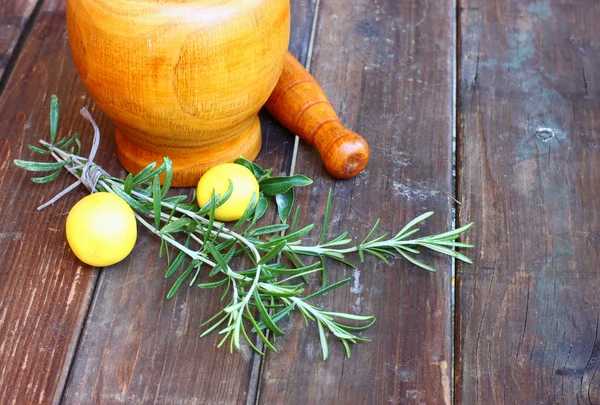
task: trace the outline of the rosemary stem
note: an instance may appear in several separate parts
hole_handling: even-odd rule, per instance
[[[260,279],[262,266],[258,265],[254,280],[234,272],[229,266],[222,271],[231,278],[234,295],[234,302],[239,303],[239,292],[235,280],[246,281],[252,281],[250,288],[243,300],[239,309],[234,316],[236,324],[240,324],[245,307],[249,304],[252,294]],[[81,173],[88,162],[85,158],[68,153],[44,141],[40,142],[51,151],[51,155],[58,161],[70,161],[65,167],[81,183]],[[261,256],[256,247],[241,235],[224,227],[220,231],[215,231],[215,227],[221,227],[220,223],[215,221],[210,233],[236,239],[250,249],[257,263],[261,260]],[[214,268],[216,264],[205,256],[189,249],[184,245],[171,238],[161,238],[169,244],[183,252],[192,259],[196,259]],[[199,216],[195,213],[172,204],[161,201],[161,206],[191,217],[207,225],[209,222],[206,218]],[[113,193],[111,185],[124,189],[123,184],[108,178],[101,178],[97,184],[106,191]],[[138,221],[153,234],[162,237],[160,231],[150,224],[139,213],[134,213]],[[134,196],[149,202],[153,201],[150,197],[132,190]],[[179,219],[161,212],[161,219],[167,222]],[[239,347],[239,334],[236,334],[236,346]],[[203,243],[199,238],[192,234],[196,241]],[[67,190],[71,190],[79,183],[76,183]]]
[[[64,161],[69,160],[71,164],[68,164],[64,167],[75,177],[81,182],[81,174],[76,170],[82,170],[88,160],[86,158],[68,153],[52,145],[45,141],[41,140],[40,143],[52,151],[51,155],[58,161]],[[223,226],[221,233],[212,228],[211,233],[230,239],[236,239],[250,249],[254,256],[254,259],[258,262],[261,258],[260,254],[253,244],[241,235]],[[190,211],[170,203],[161,202],[161,206],[170,209],[174,209],[180,213],[193,218],[205,224],[209,224],[209,220]],[[103,179],[103,188],[110,193],[110,187],[107,186],[106,183],[123,189],[123,184],[108,178]],[[132,189],[132,195],[149,202],[153,201],[151,198]],[[213,228],[222,226],[220,222],[214,220]],[[154,227],[148,224],[148,228],[154,233],[158,235]],[[161,219],[170,217],[165,213],[161,213]],[[200,242],[198,238],[195,239]]]
[[[319,245],[312,246],[296,245],[288,244],[284,247],[284,251],[289,251],[293,252],[297,254],[306,254],[316,256],[321,255],[325,255],[335,253],[341,256],[350,253],[359,251],[359,246],[354,246],[343,249],[337,249],[326,247]]]
[[[210,266],[214,268],[217,264],[213,262],[197,252],[193,251],[182,244],[171,238],[161,238],[166,242],[170,244],[178,249],[182,251],[188,256],[193,259],[197,259]],[[151,232],[157,236],[162,237],[161,233],[144,219],[142,216],[134,212],[136,219],[146,228]]]
[[[260,261],[261,255],[252,243],[251,243],[241,235],[225,227],[221,228],[221,223],[217,221],[214,221],[211,233],[229,239],[236,239],[249,248],[252,252],[256,261]],[[197,220],[207,225],[209,224],[209,220],[190,211],[170,203],[162,202],[161,200],[161,206],[169,209],[173,209],[181,214],[182,214]],[[152,202],[153,199],[132,189],[132,195],[145,201]],[[122,188],[122,184],[111,179],[105,179],[105,181],[112,185]],[[222,231],[215,230],[214,228],[220,229]],[[165,217],[168,217],[168,214],[164,214]],[[177,219],[177,217],[173,217],[173,219]]]

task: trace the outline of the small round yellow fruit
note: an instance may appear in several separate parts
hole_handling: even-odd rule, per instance
[[[137,237],[137,229],[136,220],[132,209],[123,199],[113,194],[105,192],[98,192],[86,196],[74,205],[68,215],[66,222],[66,234],[67,240],[73,252],[81,261],[92,266],[99,267],[109,266],[121,261],[133,250]]]
[[[259,186],[256,178],[252,172],[244,166],[233,163],[224,163],[216,166],[208,170],[201,178],[198,184],[197,191],[198,204],[202,207],[213,197],[213,189],[215,194],[225,195],[228,189],[230,179],[233,187],[231,195],[224,204],[215,209],[215,219],[222,222],[235,221],[242,217],[247,208],[251,204],[254,193],[258,198],[259,190]]]

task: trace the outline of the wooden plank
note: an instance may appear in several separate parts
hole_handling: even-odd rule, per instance
[[[600,4],[595,1],[513,1],[464,1],[460,16],[461,57],[459,97],[460,102],[459,179],[460,221],[478,221],[468,238],[476,244],[474,266],[463,266],[459,273],[457,312],[459,343],[456,389],[458,404],[555,403],[598,403],[600,399],[598,372],[598,328],[600,316],[599,238],[600,232],[600,136],[600,67],[597,17],[600,13]]]
[[[423,226],[423,232],[442,232],[450,226],[452,199],[452,137],[453,129],[454,1],[426,2],[422,1],[376,2],[365,0],[321,0],[318,15],[318,24],[311,70],[345,123],[370,141],[372,157],[366,170],[352,181],[334,181],[324,170],[318,154],[301,142],[295,170],[316,180],[312,188],[298,193],[302,210],[300,225],[322,221],[329,188],[333,187],[334,201],[330,237],[347,229],[360,242],[378,217],[382,216],[381,232],[397,232],[409,220],[427,210],[437,210],[437,215]],[[351,276],[352,283],[313,302],[329,309],[376,316],[378,320],[372,329],[361,334],[374,342],[354,346],[351,359],[345,358],[343,346],[330,336],[330,358],[323,363],[316,324],[306,327],[298,314],[287,319],[286,336],[278,339],[279,353],[267,355],[260,391],[259,403],[314,404],[451,403],[452,341],[451,314],[451,261],[424,253],[422,258],[439,269],[435,275],[396,259],[388,267],[371,257],[354,270],[328,262],[330,283]],[[319,240],[317,231],[306,242]]]
[[[65,404],[110,403],[192,403],[225,404],[254,403],[258,381],[258,372],[263,358],[246,347],[230,356],[227,348],[215,348],[222,337],[214,334],[202,339],[200,325],[220,309],[223,291],[201,290],[186,287],[168,302],[165,297],[173,281],[164,281],[165,261],[158,258],[159,240],[145,232],[140,232],[136,247],[127,261],[102,271],[94,299],[63,399]],[[267,114],[262,114],[263,146],[257,162],[265,168],[274,167],[276,173],[285,173],[290,169],[295,139]],[[308,40],[304,35],[310,31],[312,10],[310,1],[295,1],[292,6],[292,28],[291,49],[300,57],[307,52]],[[112,139],[112,126],[108,125],[103,129]]]
[[[42,0],[13,0],[0,3],[0,83],[2,83],[5,71],[10,62],[13,57],[13,53],[23,34],[30,23],[30,18],[34,18],[33,14],[36,7]]]
[[[67,49],[63,7],[60,3],[48,1],[41,10],[20,55],[0,101],[0,185],[3,191],[0,195],[1,216],[0,227],[0,337],[0,397],[5,404],[20,403],[55,403],[59,401],[97,276],[96,271],[83,267],[69,251],[64,235],[65,215],[73,204],[87,192],[79,189],[40,213],[35,208],[74,181],[65,174],[51,186],[36,185],[27,179],[32,175],[14,166],[13,160],[39,158],[27,148],[27,144],[37,144],[38,139],[47,137],[49,126],[49,100],[51,94],[57,94],[61,102],[60,136],[76,132],[91,135],[91,126],[77,113],[80,106],[87,105],[94,115],[98,115],[85,96],[85,92],[78,80]],[[102,150],[97,157],[98,161],[116,174],[121,172],[111,152],[114,146],[110,137],[102,140]],[[84,147],[90,147],[90,137],[83,138]],[[104,128],[109,123],[101,119],[100,123]]]

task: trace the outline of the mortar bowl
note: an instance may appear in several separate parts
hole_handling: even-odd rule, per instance
[[[67,27],[73,59],[81,80],[99,109],[115,123],[116,155],[126,170],[135,174],[152,162],[161,163],[166,155],[173,161],[173,186],[195,186],[203,173],[214,165],[232,161],[241,156],[253,161],[261,149],[261,129],[257,114],[269,97],[279,78],[288,46],[290,30],[290,0],[67,0]]]

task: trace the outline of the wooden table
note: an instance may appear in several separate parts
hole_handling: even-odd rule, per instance
[[[295,149],[293,136],[265,113],[263,117],[264,145],[257,162],[280,173],[300,172],[316,180],[312,188],[299,191],[303,224],[322,220],[328,189],[334,190],[331,235],[344,230],[361,239],[380,215],[385,232],[397,232],[408,220],[429,209],[437,212],[422,231],[437,233],[473,220],[477,223],[462,240],[472,243],[473,265],[463,265],[430,253],[421,258],[439,269],[433,275],[397,258],[387,265],[371,257],[354,269],[330,263],[330,282],[350,276],[353,283],[318,301],[328,308],[376,315],[377,324],[362,334],[373,342],[354,346],[351,359],[345,358],[342,345],[332,341],[330,359],[322,361],[316,326],[305,327],[299,315],[285,322],[286,335],[276,341],[280,352],[260,356],[246,348],[232,354],[216,347],[218,336],[200,338],[201,324],[218,309],[220,292],[187,288],[171,300],[164,300],[172,281],[163,279],[165,264],[158,256],[159,241],[142,230],[134,253],[122,263],[102,270],[79,263],[67,246],[63,230],[67,211],[87,192],[80,188],[40,213],[35,208],[73,181],[66,174],[50,185],[35,185],[11,162],[34,157],[27,145],[47,136],[50,94],[57,94],[61,102],[60,134],[81,133],[86,147],[92,132],[77,110],[86,105],[99,123],[104,138],[96,160],[114,175],[125,176],[114,155],[113,126],[94,105],[78,78],[68,47],[63,0],[10,0],[0,4],[0,403],[5,404],[55,403],[192,404],[499,404],[600,403],[600,177],[600,2],[593,0],[388,0],[293,0],[291,50],[319,81],[344,123],[367,138],[373,154],[368,168],[355,179],[337,182],[325,173],[316,151],[301,143]]]

